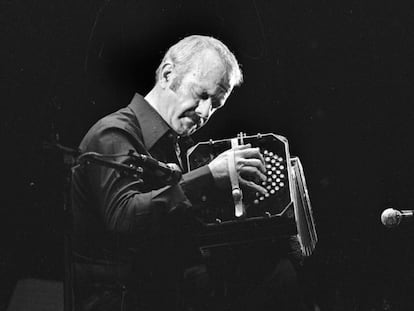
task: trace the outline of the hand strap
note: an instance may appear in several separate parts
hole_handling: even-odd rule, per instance
[[[236,217],[240,217],[244,215],[245,211],[242,200],[243,198],[243,194],[241,188],[240,190],[238,174],[236,169],[235,158],[235,151],[236,150],[232,149],[229,156],[228,163],[229,175],[232,189],[232,193],[235,209],[235,215]],[[238,142],[237,138],[231,140],[232,148],[238,146]]]

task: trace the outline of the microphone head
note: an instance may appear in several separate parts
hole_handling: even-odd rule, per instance
[[[382,224],[388,228],[390,228],[398,226],[401,221],[401,212],[392,208],[387,208],[389,209],[384,210],[381,215],[381,220]]]

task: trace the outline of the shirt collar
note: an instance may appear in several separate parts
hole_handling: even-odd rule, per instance
[[[137,118],[141,128],[145,146],[148,150],[152,148],[157,141],[161,139],[167,133],[172,140],[177,141],[178,136],[170,127],[160,115],[144,98],[144,97],[136,93],[134,97],[128,107],[133,110]]]

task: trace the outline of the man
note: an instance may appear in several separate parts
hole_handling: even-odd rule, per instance
[[[122,306],[123,310],[166,310],[204,308],[213,306],[208,300],[212,298],[214,290],[191,234],[191,202],[205,187],[229,188],[228,158],[234,157],[240,185],[266,195],[267,190],[259,184],[266,178],[263,158],[258,149],[245,144],[234,151],[226,151],[205,166],[184,174],[176,185],[165,186],[160,175],[150,170],[144,170],[143,183],[112,168],[94,164],[78,167],[73,174],[73,199],[75,272],[77,305],[82,310],[117,310]],[[117,155],[112,159],[129,165],[130,158],[124,156],[131,152],[149,155],[163,162],[175,164],[182,167],[178,139],[183,140],[207,123],[212,114],[223,106],[234,87],[242,83],[242,74],[235,57],[223,43],[216,39],[204,36],[188,36],[168,50],[156,72],[156,82],[152,90],[144,97],[136,94],[129,106],[101,119],[89,131],[80,144],[81,152],[96,152],[107,155]]]

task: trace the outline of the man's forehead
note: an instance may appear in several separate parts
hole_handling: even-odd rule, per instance
[[[199,87],[210,92],[213,92],[217,94],[224,94],[228,93],[231,88],[228,75],[227,69],[224,63],[217,52],[213,50],[209,49],[195,55],[193,61],[192,67],[188,73],[192,78],[190,78]]]
[[[199,53],[194,56],[193,63],[193,69],[203,74],[207,74],[216,71],[220,71],[224,73],[226,73],[226,68],[225,64],[216,51],[212,50],[206,50],[204,51]]]
[[[205,91],[216,94],[217,95],[224,95],[228,93],[230,89],[230,86],[226,83],[225,79],[222,79],[221,81],[205,79],[201,79],[196,82],[193,84],[197,87]]]

